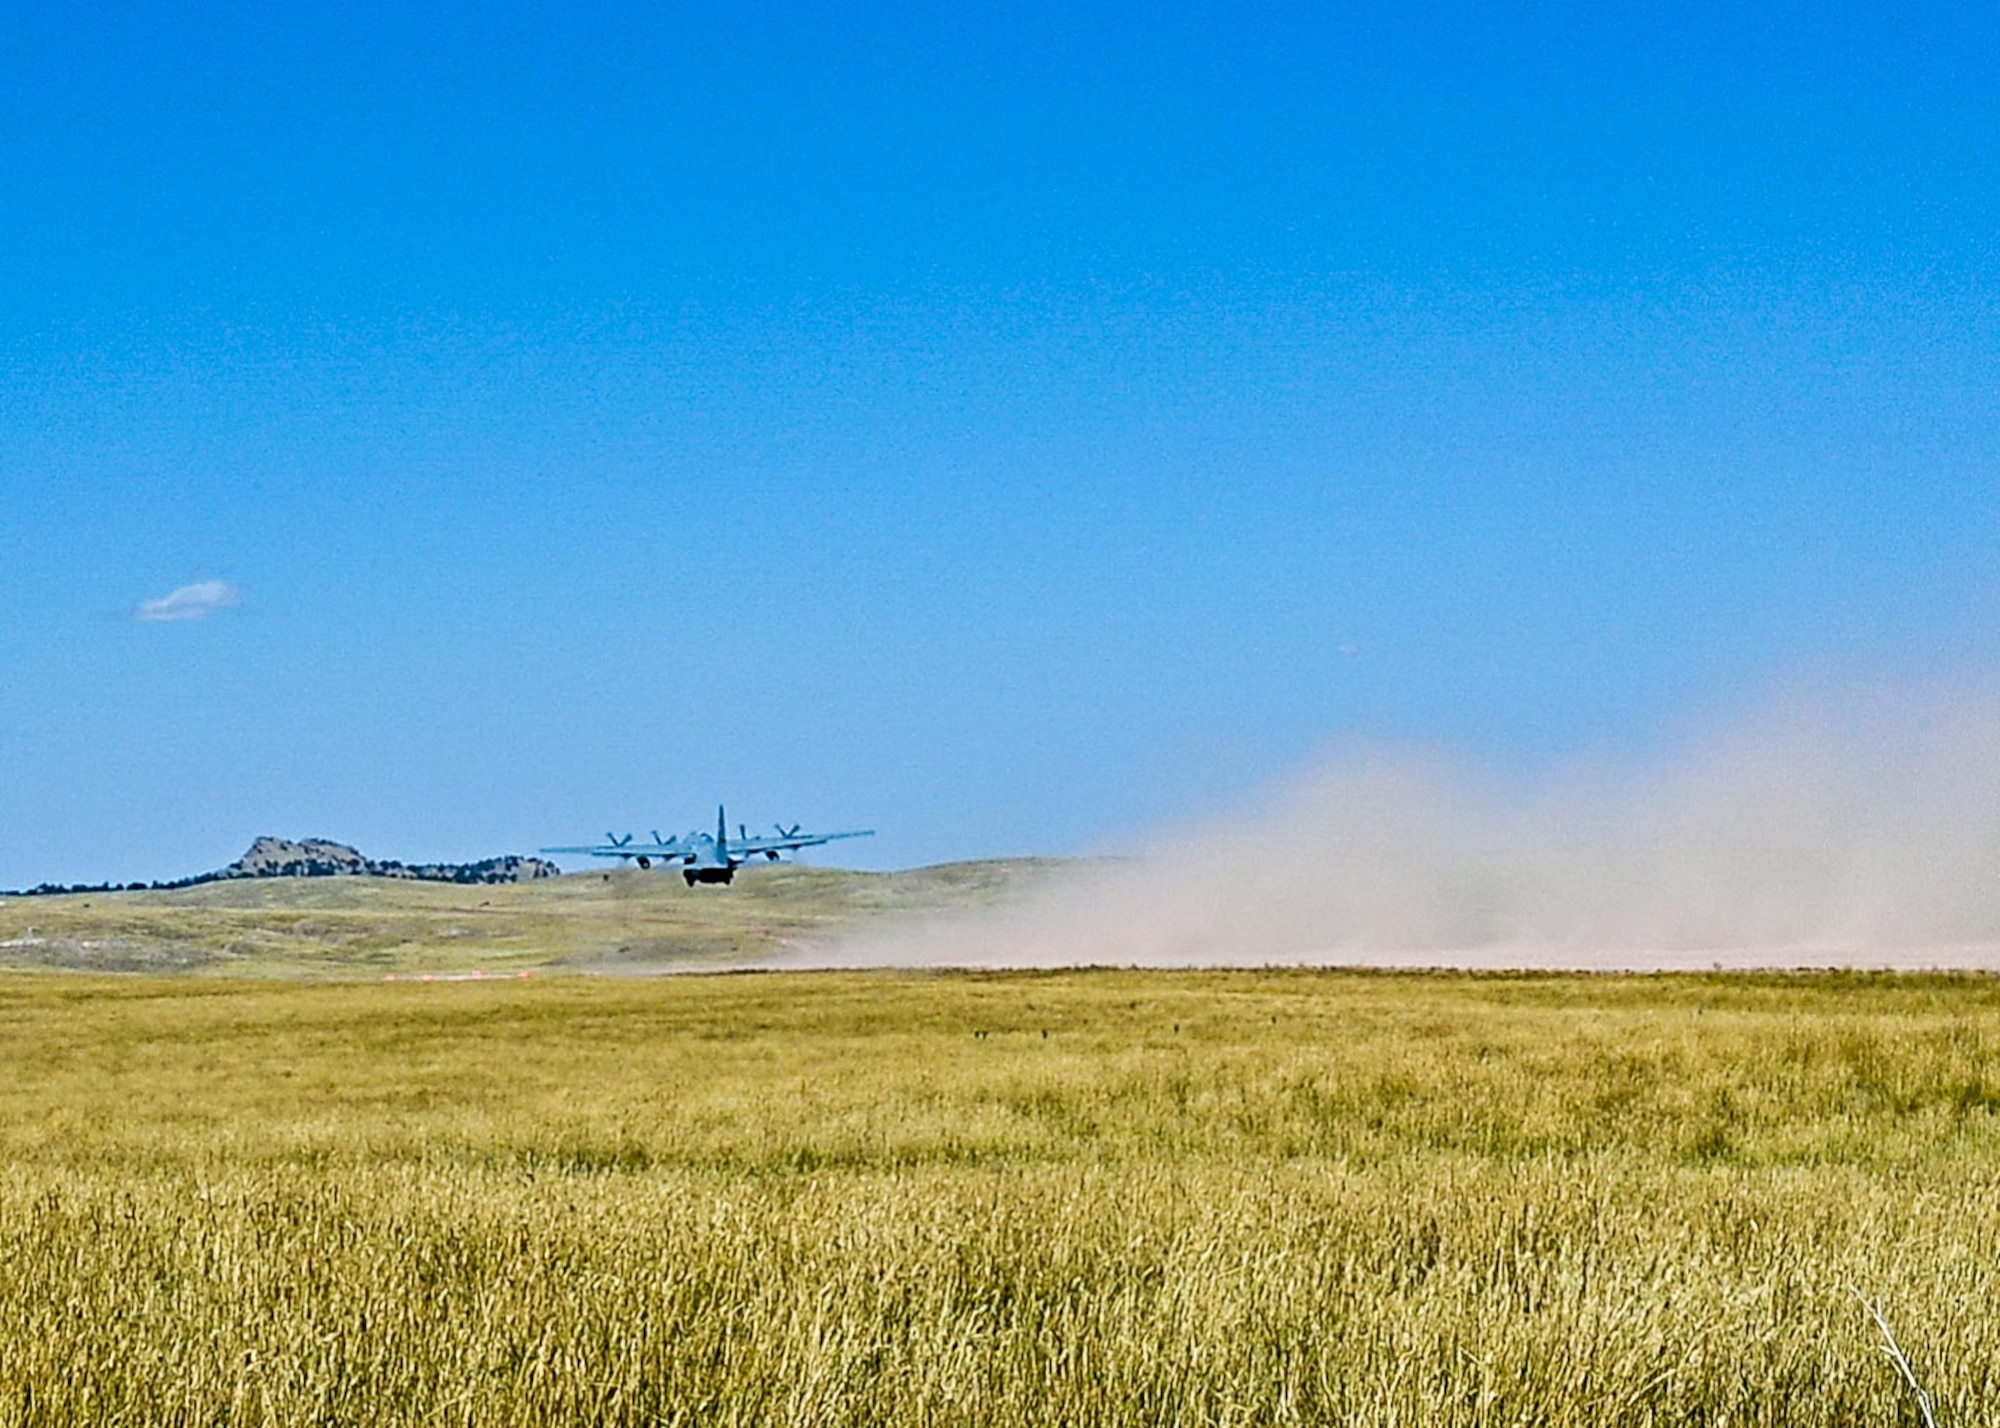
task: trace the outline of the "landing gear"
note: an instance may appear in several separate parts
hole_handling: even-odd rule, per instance
[[[650,869],[651,863],[649,858],[644,856],[637,857],[637,865],[642,870],[646,870]]]
[[[696,885],[698,879],[696,873],[692,871],[685,871],[683,874],[684,881],[686,886],[691,889]]]

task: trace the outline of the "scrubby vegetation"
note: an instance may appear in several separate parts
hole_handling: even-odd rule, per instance
[[[332,986],[20,976],[1,982],[0,1420],[17,1423],[920,1423],[1897,1424],[1916,1413],[1853,1290],[1882,1306],[1947,1425],[1994,1422],[2000,1403],[2000,988],[1986,979],[1919,977],[1612,978],[1285,974],[1082,973],[991,976],[814,975]]]

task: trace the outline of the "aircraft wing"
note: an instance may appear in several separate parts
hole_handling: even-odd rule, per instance
[[[796,829],[773,836],[739,837],[730,839],[728,846],[730,854],[774,856],[781,852],[816,846],[838,840],[873,836],[873,830],[856,830],[822,834],[806,833]]]
[[[542,854],[629,858],[644,857],[665,857],[684,851],[680,836],[643,842],[629,836],[623,841],[614,840],[601,844],[552,847],[545,847],[538,850]]]

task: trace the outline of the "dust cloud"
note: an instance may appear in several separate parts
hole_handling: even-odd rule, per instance
[[[1157,840],[1133,858],[1086,865],[996,908],[792,952],[782,966],[1344,965],[1615,969],[1838,966],[2000,968],[2000,690],[1970,692],[1794,694],[1654,762],[1580,761],[1537,780],[1512,784],[1421,753],[1350,749],[1238,817]]]

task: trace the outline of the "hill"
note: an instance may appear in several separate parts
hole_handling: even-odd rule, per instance
[[[562,875],[559,866],[541,858],[507,854],[467,863],[406,864],[400,861],[367,858],[352,846],[325,839],[290,840],[262,834],[239,859],[224,868],[165,882],[82,885],[42,884],[7,896],[45,897],[71,894],[177,890],[213,883],[245,879],[361,876],[481,885],[530,881]]]
[[[265,877],[367,876],[427,881],[479,884],[523,882],[562,875],[558,866],[542,858],[504,855],[466,863],[405,864],[399,861],[366,858],[351,846],[321,839],[308,839],[301,842],[260,835],[242,857],[217,874],[191,882]]]
[[[868,921],[981,906],[1063,864],[1025,859],[950,864],[895,873],[869,873],[785,865],[745,870],[731,889],[686,888],[678,878],[638,870],[582,873],[491,885],[358,873],[341,876],[239,876],[165,890],[108,891],[0,899],[0,968],[324,977],[506,974],[551,970],[634,972],[745,964],[792,944],[831,936]]]

